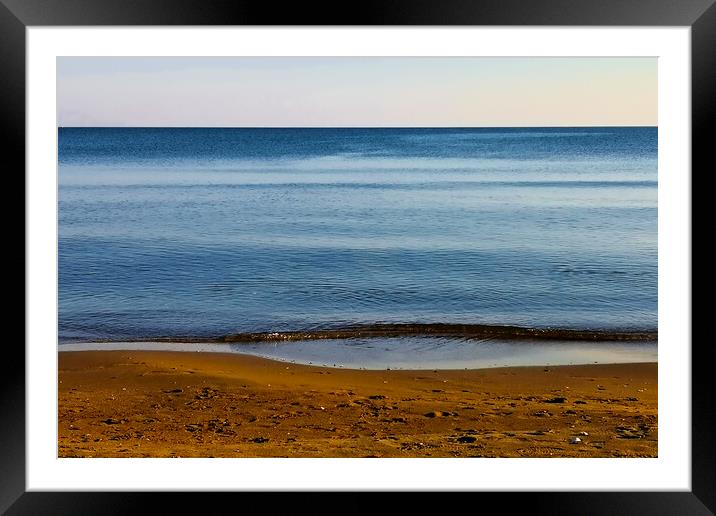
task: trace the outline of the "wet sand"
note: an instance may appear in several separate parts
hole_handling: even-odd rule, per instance
[[[657,457],[657,363],[422,371],[368,371],[303,366],[236,354],[138,351],[59,352],[58,424],[60,457]]]

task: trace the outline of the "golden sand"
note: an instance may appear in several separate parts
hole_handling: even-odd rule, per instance
[[[59,352],[58,456],[66,457],[657,457],[657,363],[503,368],[475,370],[399,371],[350,370],[297,365],[234,354],[135,351]]]

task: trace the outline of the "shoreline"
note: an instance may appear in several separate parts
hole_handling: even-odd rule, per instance
[[[358,370],[456,370],[527,366],[545,366],[652,362],[658,362],[658,344],[651,341],[553,341],[549,340],[461,339],[429,336],[409,337],[376,337],[372,338],[245,342],[179,342],[157,341],[136,342],[128,341],[69,343],[58,345],[58,351],[167,351],[240,354],[265,358],[291,364],[299,364]]]
[[[657,363],[645,363],[551,366],[529,366],[481,369],[393,370],[364,370],[301,365],[234,353],[198,353],[135,350],[129,351],[64,351],[58,354],[58,457],[416,457],[654,457],[658,455]]]
[[[542,362],[535,360],[529,363],[479,365],[475,367],[474,362],[466,362],[466,367],[444,367],[440,365],[423,363],[421,367],[415,367],[416,362],[409,366],[376,367],[353,365],[342,365],[339,360],[332,364],[322,363],[306,360],[294,359],[280,355],[274,355],[258,352],[254,349],[239,350],[235,349],[227,350],[222,348],[225,343],[186,341],[188,342],[160,341],[115,341],[107,342],[90,341],[86,342],[68,343],[58,345],[58,353],[115,352],[133,352],[184,353],[218,354],[236,356],[252,357],[288,365],[301,365],[309,367],[320,367],[330,369],[339,369],[349,371],[410,371],[417,372],[429,370],[440,371],[476,371],[509,368],[542,367],[557,367],[640,364],[658,364],[658,359],[648,360],[642,358],[623,361],[584,361],[564,363]],[[152,345],[175,345],[172,347],[152,347]],[[107,346],[105,349],[92,347],[96,344]],[[71,349],[62,349],[64,346]],[[187,347],[193,345],[197,348]],[[644,342],[645,345],[652,342]]]
[[[373,323],[333,328],[263,332],[240,332],[210,337],[204,336],[163,336],[123,339],[127,342],[226,343],[249,343],[339,339],[415,337],[438,337],[468,339],[525,340],[631,342],[636,341],[658,341],[658,330],[624,330],[610,329],[544,328],[506,325],[434,323]],[[92,339],[93,342],[113,342],[117,339]]]

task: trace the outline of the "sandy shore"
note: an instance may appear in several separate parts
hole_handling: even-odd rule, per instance
[[[233,354],[133,351],[59,352],[58,453],[60,457],[592,457],[657,457],[657,364],[633,364],[511,368],[447,371],[359,371],[296,365]],[[577,436],[582,442],[569,444]]]

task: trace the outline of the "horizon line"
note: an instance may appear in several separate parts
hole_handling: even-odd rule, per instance
[[[536,129],[601,128],[658,128],[658,125],[634,125],[627,124],[623,125],[515,125],[493,126],[366,126],[362,125],[352,126],[204,126],[200,125],[194,126],[116,126],[109,125],[91,126],[66,126],[58,125],[57,129],[70,129],[81,128],[96,129],[100,128],[115,129],[228,129],[491,129],[514,128]]]

